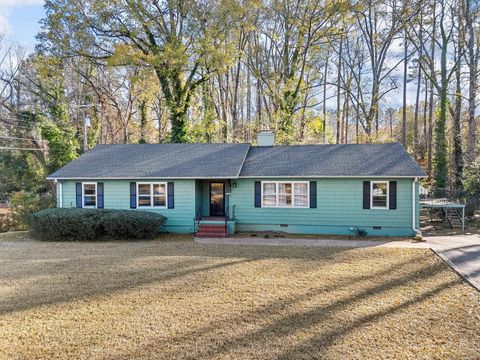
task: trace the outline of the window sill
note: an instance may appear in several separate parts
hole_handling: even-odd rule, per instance
[[[280,209],[308,209],[311,207],[307,206],[263,206],[262,204],[261,208],[265,208]]]
[[[137,206],[137,209],[167,209],[167,207],[165,206]]]

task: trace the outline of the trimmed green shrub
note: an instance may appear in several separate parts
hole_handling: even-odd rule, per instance
[[[143,211],[96,209],[83,209],[71,208],[67,209],[54,208],[42,210],[30,215],[29,219],[29,223],[32,235],[37,239],[47,241],[78,240],[91,241],[95,240],[138,239],[142,239],[151,238],[159,232],[161,227],[165,222],[166,218],[162,215],[151,212]]]

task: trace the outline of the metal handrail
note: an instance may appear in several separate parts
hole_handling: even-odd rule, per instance
[[[226,237],[228,234],[228,222],[229,218],[230,206],[227,206],[225,213],[224,228]]]
[[[233,207],[227,206],[225,213],[225,225],[224,223],[225,229],[225,233],[227,237],[228,235],[228,221],[230,220],[234,220],[235,218],[235,213],[236,205],[231,206]],[[230,217],[230,208],[232,211],[232,217]]]
[[[195,214],[193,228],[194,237],[196,235],[200,222],[202,215],[202,206],[199,206]]]

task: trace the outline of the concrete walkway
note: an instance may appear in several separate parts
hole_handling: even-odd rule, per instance
[[[480,235],[476,234],[472,235],[437,236],[425,237],[425,239],[433,250],[456,271],[466,279],[469,283],[480,291]]]
[[[312,246],[335,247],[372,247],[395,248],[430,248],[429,244],[425,242],[413,242],[408,240],[398,241],[384,241],[362,240],[338,240],[318,239],[284,238],[243,237],[231,237],[227,238],[195,238],[195,241],[201,244],[225,244],[248,245],[262,245],[285,246]]]

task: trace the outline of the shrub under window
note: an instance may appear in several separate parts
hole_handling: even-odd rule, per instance
[[[31,215],[29,219],[29,223],[32,235],[36,238],[47,241],[76,240],[132,239],[140,239],[151,238],[159,232],[166,219],[164,216],[152,212],[142,211],[95,209],[85,209],[75,208],[67,209],[55,208],[40,211]]]

